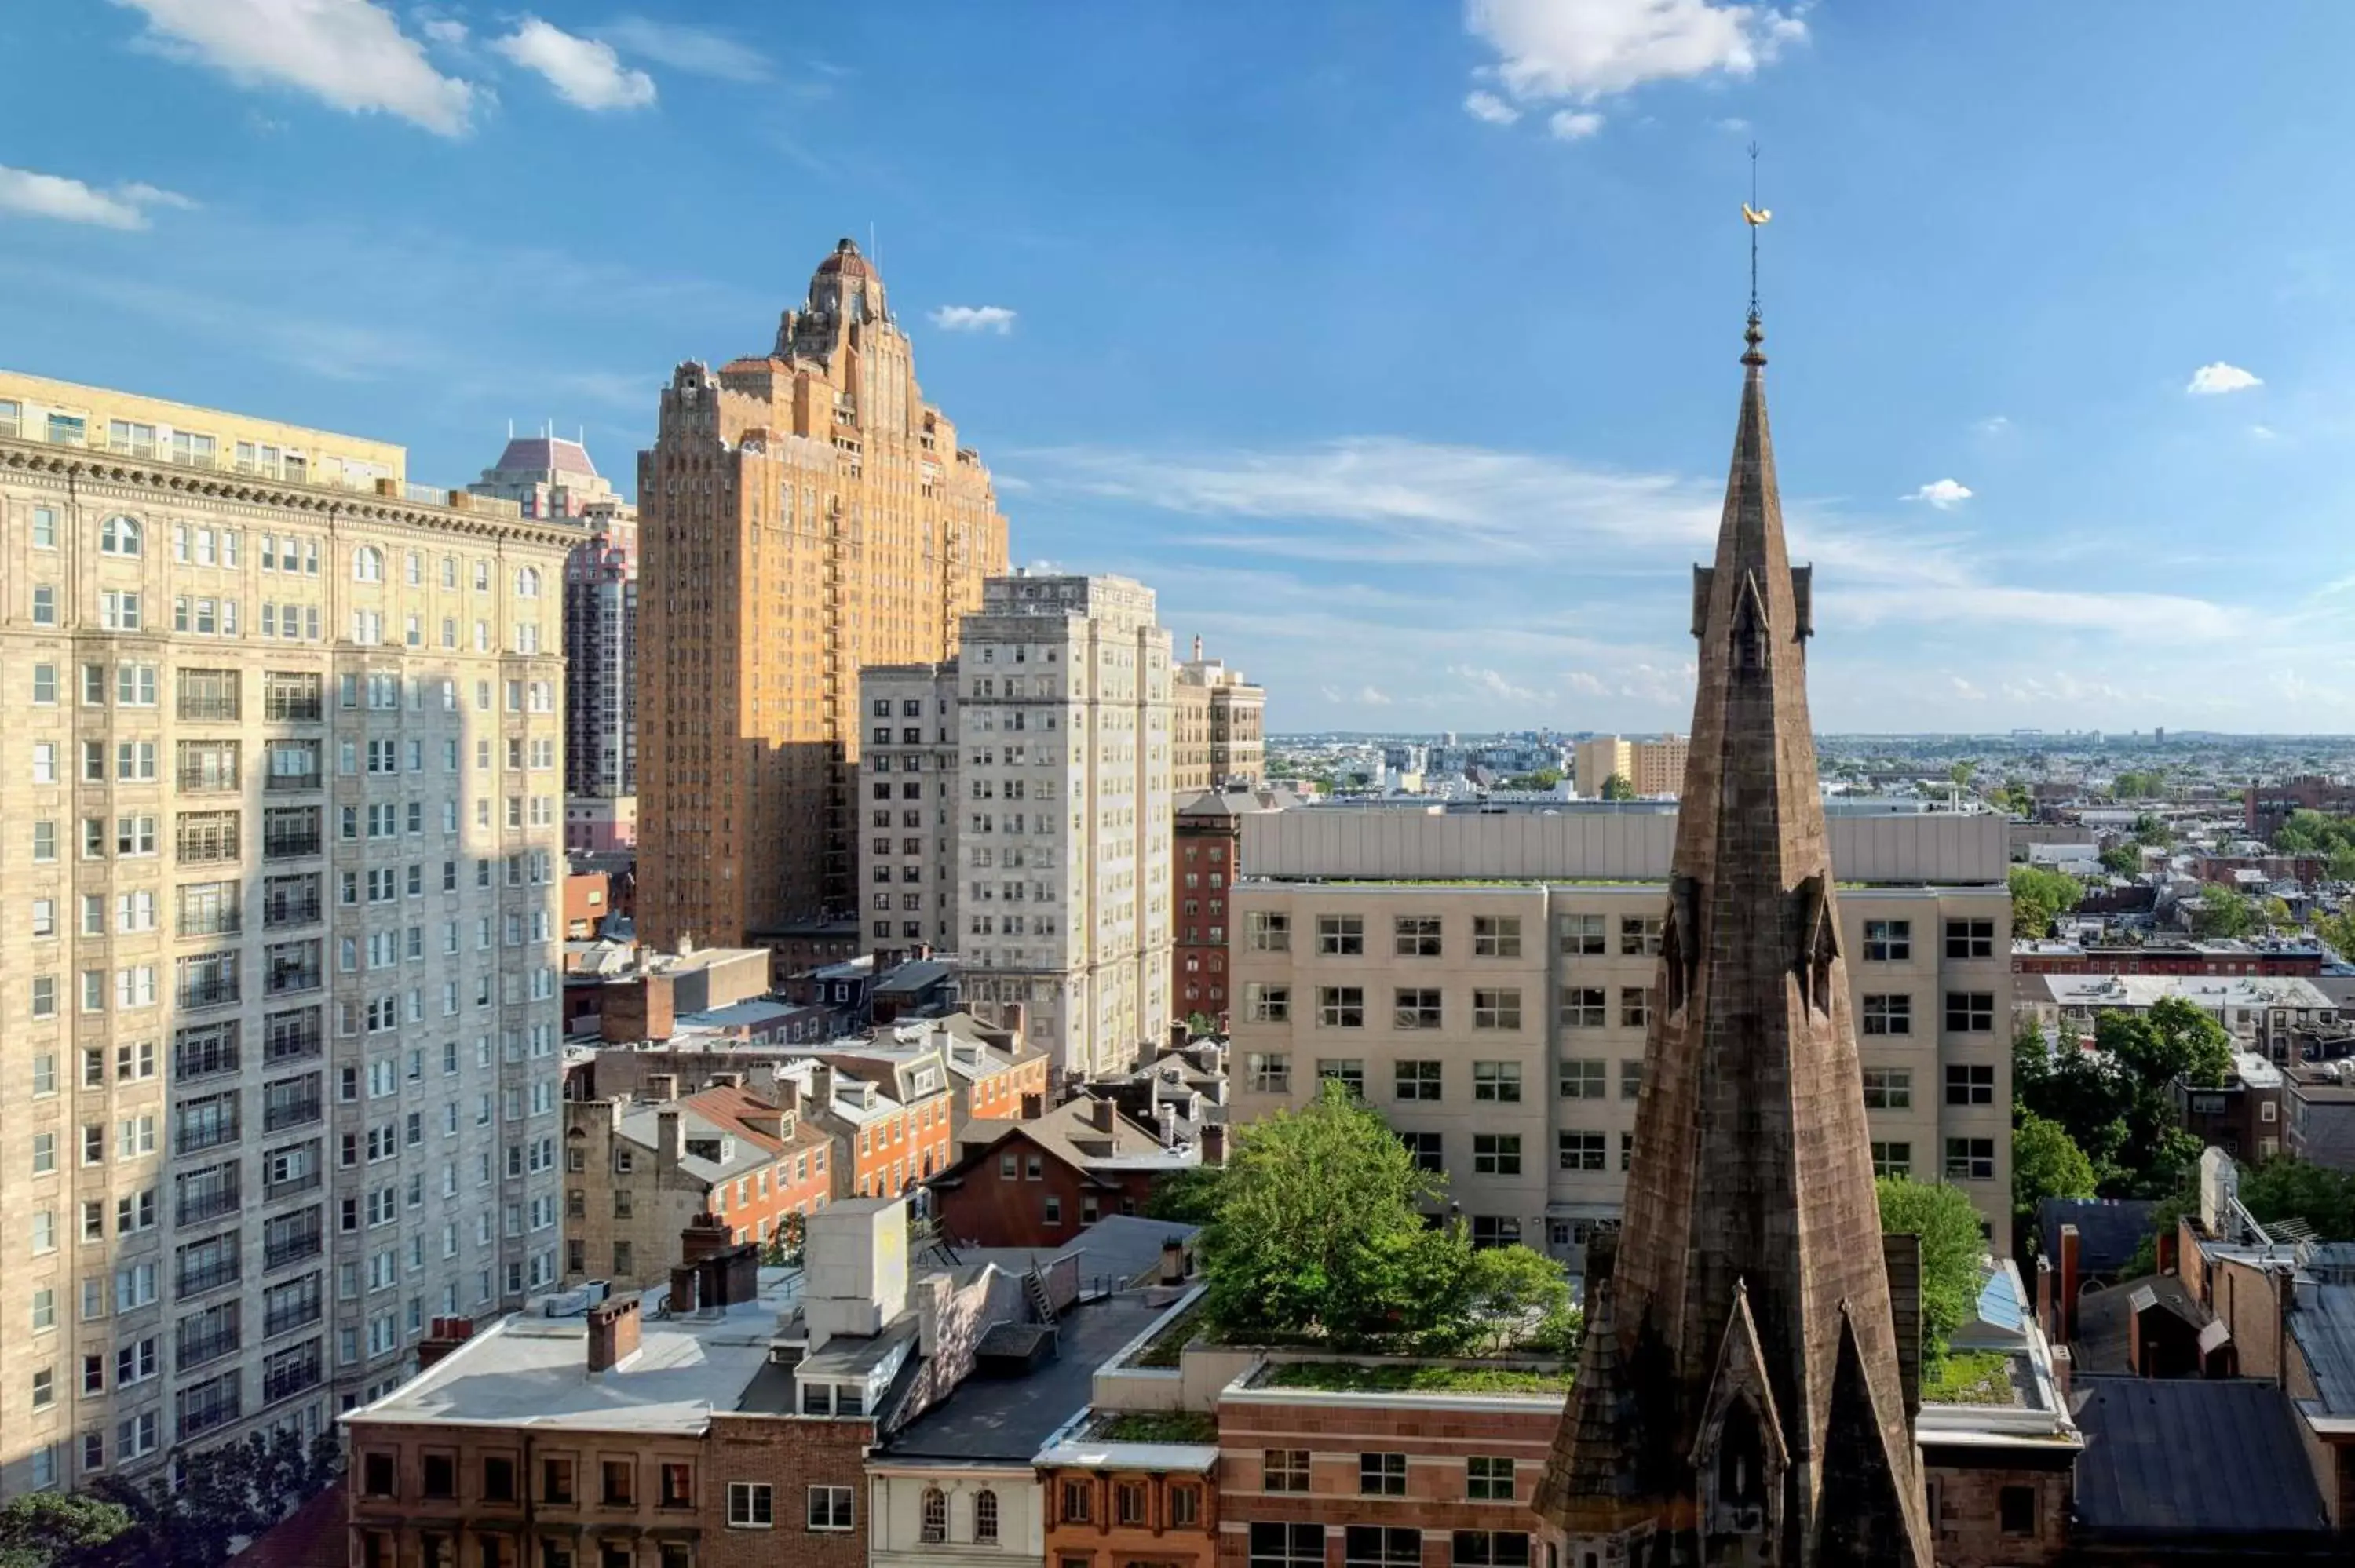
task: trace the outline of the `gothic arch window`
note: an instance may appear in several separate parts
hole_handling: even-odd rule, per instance
[[[921,1502],[921,1540],[929,1543],[944,1542],[947,1538],[947,1504],[945,1495],[938,1487],[926,1486]]]
[[[1723,1526],[1737,1531],[1763,1530],[1765,1520],[1767,1470],[1763,1430],[1754,1404],[1745,1396],[1733,1399],[1726,1411],[1719,1435],[1715,1464],[1715,1489],[1720,1520]]]
[[[983,1489],[975,1494],[974,1507],[975,1542],[981,1544],[996,1544],[998,1539],[999,1522],[998,1500],[994,1489]]]
[[[516,590],[518,597],[525,599],[535,599],[538,597],[540,588],[540,575],[536,567],[525,567],[516,573]]]
[[[105,519],[101,530],[101,549],[102,554],[127,556],[139,556],[143,552],[143,533],[141,524],[130,516],[117,515]]]

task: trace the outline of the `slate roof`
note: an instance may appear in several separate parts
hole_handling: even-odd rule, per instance
[[[2270,1382],[2087,1376],[2078,1379],[2070,1400],[2085,1443],[2075,1467],[2075,1506],[2079,1528],[2089,1532],[2164,1537],[2282,1535],[2328,1531],[2327,1515],[2300,1442],[2288,1398]]]
[[[2038,1230],[2043,1254],[2058,1262],[2060,1228],[2064,1224],[2075,1224],[2080,1238],[2080,1269],[2082,1275],[2116,1275],[2131,1261],[2144,1237],[2150,1233],[2158,1202],[2151,1200],[2083,1200],[2047,1198],[2038,1207]]]
[[[2317,1398],[2300,1404],[2316,1414],[2355,1416],[2355,1284],[2312,1281],[2302,1278],[2296,1284],[2287,1326],[2317,1386]]]

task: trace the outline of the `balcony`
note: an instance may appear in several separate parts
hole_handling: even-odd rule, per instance
[[[314,965],[283,965],[272,967],[267,978],[266,993],[274,996],[319,989],[322,984],[322,970]]]
[[[176,1287],[176,1298],[184,1300],[194,1296],[238,1283],[241,1277],[240,1259],[232,1255],[191,1267],[185,1266],[180,1270]]]
[[[232,1385],[214,1393],[211,1397],[190,1401],[184,1404],[178,1422],[178,1436],[183,1441],[229,1424],[240,1418],[241,1400],[238,1389]]]
[[[241,720],[241,704],[235,695],[203,695],[181,694],[177,704],[177,717],[183,722],[218,723],[234,723]]]
[[[237,1004],[241,1000],[240,981],[234,976],[186,983],[179,988],[178,1000],[182,1007],[190,1009]]]
[[[273,861],[316,856],[322,853],[323,836],[319,827],[314,825],[297,829],[272,829],[265,832],[263,853],[265,861]]]
[[[314,889],[301,895],[266,895],[263,905],[264,927],[276,927],[315,923],[323,919],[323,901]]]
[[[323,1183],[323,1171],[314,1171],[263,1183],[264,1202],[273,1202],[317,1190]],[[280,1262],[316,1255],[319,1243],[317,1235],[308,1238],[308,1251],[288,1253]],[[266,1266],[277,1266],[279,1262],[271,1262]],[[277,1250],[274,1245],[271,1250],[273,1256]]]
[[[234,1352],[240,1348],[241,1337],[235,1326],[199,1336],[184,1338],[177,1347],[176,1370],[185,1372]]]
[[[321,1097],[314,1095],[304,1098],[267,1104],[264,1108],[263,1131],[271,1133],[316,1123],[324,1118],[324,1103]]]
[[[320,1321],[323,1316],[323,1302],[318,1297],[272,1307],[265,1312],[264,1337],[270,1338]],[[314,1237],[313,1254],[317,1251]]]
[[[320,1055],[324,1044],[324,1028],[314,1019],[301,1025],[272,1024],[265,1046],[265,1061],[270,1064]]]
[[[182,914],[177,924],[177,934],[183,938],[235,935],[242,931],[241,910],[234,906],[205,910],[194,910]]]
[[[177,1206],[177,1224],[183,1226],[197,1224],[238,1211],[241,1205],[241,1194],[239,1182],[231,1181],[223,1185],[203,1190],[182,1197]]]
[[[324,787],[324,778],[319,772],[295,773],[282,773],[272,771],[266,776],[265,793],[273,794],[316,790]]]
[[[322,722],[324,715],[324,698],[318,693],[300,694],[272,691],[265,694],[265,718],[274,722]]]
[[[265,1404],[275,1403],[318,1385],[322,1380],[321,1364],[315,1356],[308,1360],[268,1368],[263,1376],[263,1399]]]

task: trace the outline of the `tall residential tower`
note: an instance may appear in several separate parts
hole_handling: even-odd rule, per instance
[[[662,397],[657,443],[639,458],[642,519],[639,931],[654,943],[742,944],[790,922],[855,911],[856,804],[851,798],[861,738],[859,671],[869,664],[939,662],[955,651],[961,617],[980,607],[982,579],[1006,568],[1007,534],[986,469],[916,385],[911,344],[871,265],[847,238],[818,266],[803,309],[784,312],[771,352],[722,366],[681,365]]]

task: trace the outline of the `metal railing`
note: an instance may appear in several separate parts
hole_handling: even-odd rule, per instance
[[[197,1224],[238,1210],[242,1202],[239,1183],[231,1181],[224,1185],[205,1190],[193,1196],[183,1196],[177,1206],[177,1223],[182,1225]]]

